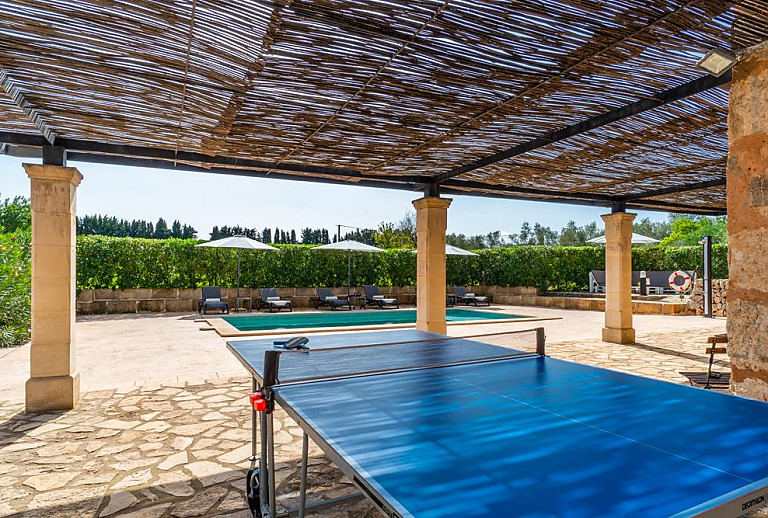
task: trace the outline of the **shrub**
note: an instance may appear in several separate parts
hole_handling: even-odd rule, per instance
[[[31,315],[30,266],[30,254],[31,250],[29,230],[20,230],[12,233],[0,234],[0,347],[5,347],[22,344],[29,340]]]
[[[206,285],[236,286],[237,251],[232,249],[201,248],[194,246],[200,241],[173,239],[161,240],[96,236],[78,236],[78,289],[120,288],[194,288]],[[604,270],[604,249],[600,247],[517,246],[479,251],[479,257],[447,256],[447,281],[449,285],[536,286],[543,290],[587,290],[589,270]],[[279,252],[241,251],[241,285],[245,287],[297,287],[342,286],[347,283],[347,253],[340,251],[313,251],[309,245],[278,245]],[[382,253],[353,253],[351,259],[352,285],[369,284],[403,286],[414,285],[416,281],[416,254],[406,250],[388,250]],[[701,247],[662,248],[654,247],[633,249],[633,268],[639,270],[696,270],[700,276]],[[716,244],[713,248],[713,275],[719,278],[727,277],[727,248]]]

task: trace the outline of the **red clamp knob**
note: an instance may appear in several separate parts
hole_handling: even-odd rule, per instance
[[[258,411],[263,412],[268,410],[267,400],[264,397],[260,392],[256,392],[249,395],[250,402],[254,410]]]

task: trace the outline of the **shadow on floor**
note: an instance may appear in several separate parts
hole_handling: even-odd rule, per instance
[[[33,413],[20,412],[0,422],[0,449],[6,447],[23,438],[33,433],[41,427],[67,414],[67,411],[57,411],[59,412]]]
[[[709,356],[705,355],[699,355],[662,347],[637,342],[632,344],[622,344],[625,346],[658,353],[670,356],[676,356],[707,365],[709,362]],[[713,364],[714,365],[726,368],[730,368],[730,363],[724,360],[718,360],[716,359]]]

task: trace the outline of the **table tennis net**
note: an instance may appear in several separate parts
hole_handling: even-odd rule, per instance
[[[531,357],[537,354],[544,354],[544,339],[543,328],[520,331],[483,334],[464,337],[447,337],[404,342],[312,349],[311,337],[308,351],[275,349],[266,352],[264,377],[265,385],[280,384],[427,368],[495,360]]]

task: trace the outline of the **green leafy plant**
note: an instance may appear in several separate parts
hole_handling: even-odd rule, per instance
[[[0,347],[5,347],[22,344],[29,340],[31,316],[31,298],[30,285],[31,281],[30,262],[31,251],[30,240],[30,232],[28,228],[11,233],[0,234]]]

